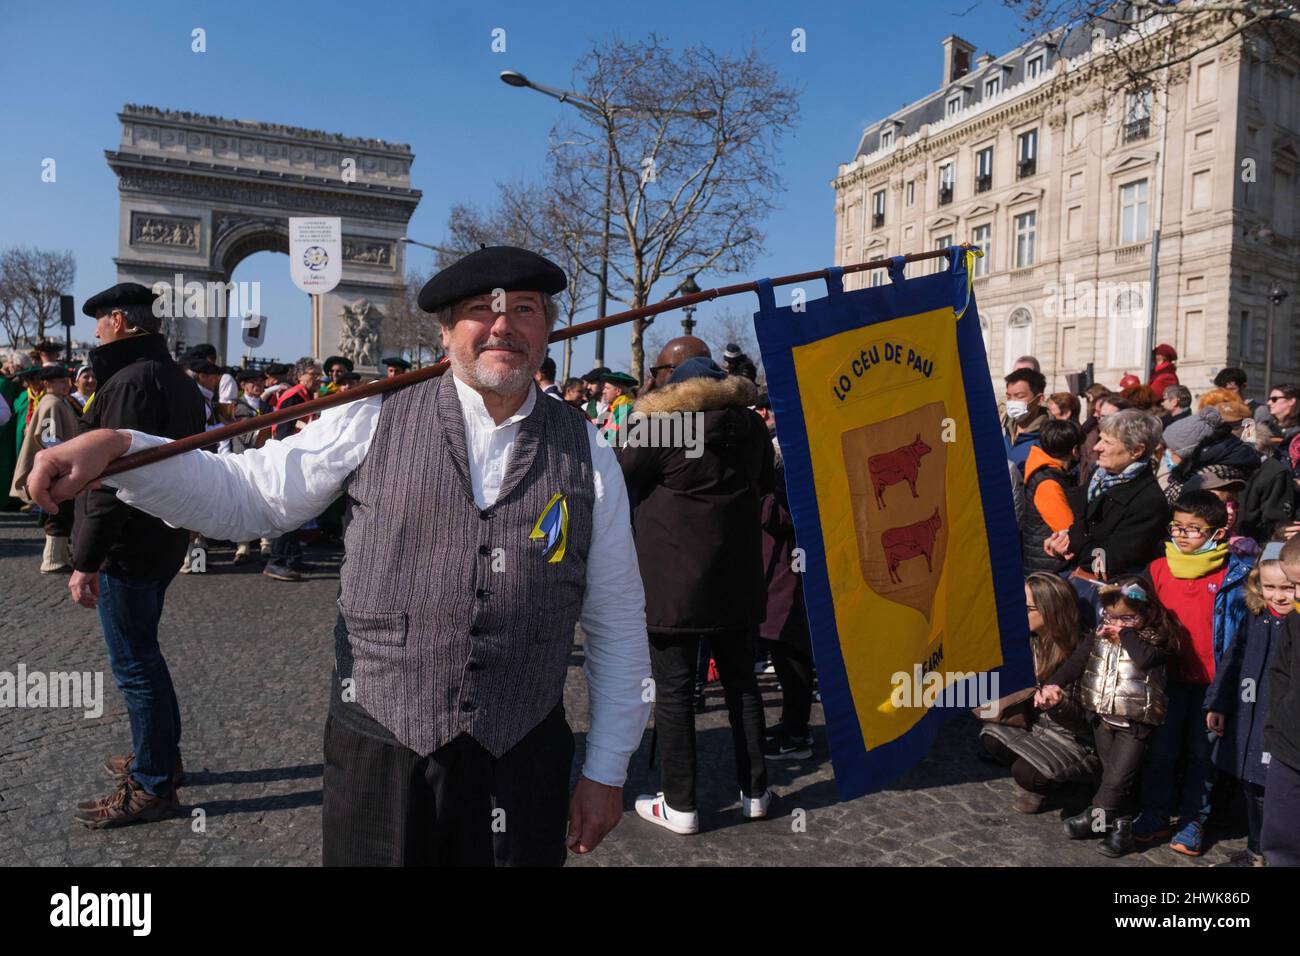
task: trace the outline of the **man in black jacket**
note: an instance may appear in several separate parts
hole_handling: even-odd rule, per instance
[[[181,774],[179,709],[169,672],[158,643],[158,627],[166,588],[176,573],[187,548],[188,533],[119,501],[113,489],[91,490],[77,498],[73,542],[73,573],[68,584],[73,600],[87,608],[98,608],[113,674],[123,694],[132,725],[133,753],[108,757],[104,768],[120,782],[109,796],[81,803],[76,818],[91,829],[169,817],[178,807],[175,789]],[[99,387],[84,411],[85,428],[131,429],[175,439],[204,431],[205,405],[197,386],[170,357],[153,304],[156,297],[146,286],[126,282],[90,298],[82,311],[96,320],[96,337],[103,343],[89,355]]]

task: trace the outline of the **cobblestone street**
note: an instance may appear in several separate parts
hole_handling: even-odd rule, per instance
[[[339,551],[308,549],[307,560],[317,569],[301,584],[278,583],[259,575],[261,562],[234,568],[229,548],[210,551],[207,574],[178,576],[168,592],[161,640],[180,698],[187,783],[182,789],[183,818],[95,833],[71,821],[76,802],[110,789],[101,766],[106,755],[130,750],[126,712],[109,672],[97,615],[70,602],[64,576],[37,573],[42,541],[29,515],[3,514],[0,518],[0,671],[102,671],[104,714],[88,720],[79,709],[0,709],[0,863],[7,865],[318,865],[320,860],[321,742],[330,672]],[[656,789],[657,771],[648,770],[649,730],[630,768],[624,820],[595,854],[570,865],[957,865],[1202,866],[1222,863],[1244,847],[1244,833],[1221,834],[1204,857],[1193,861],[1158,845],[1112,863],[1090,844],[1071,844],[1062,833],[1057,810],[1027,818],[1009,810],[1015,793],[1009,773],[975,759],[975,719],[966,715],[949,723],[929,757],[888,789],[848,803],[836,802],[820,707],[813,712],[816,747],[812,761],[768,764],[776,799],[770,820],[741,823],[721,688],[712,685],[707,713],[699,716],[701,835],[681,838],[642,822],[630,808],[637,793]],[[575,646],[566,694],[567,715],[578,739],[578,768],[587,721],[580,643]],[[772,676],[762,677],[769,725],[779,716],[779,691]],[[794,809],[806,811],[804,833],[792,827]],[[193,810],[202,808],[206,832],[194,832]]]

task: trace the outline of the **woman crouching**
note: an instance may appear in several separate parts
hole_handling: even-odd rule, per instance
[[[1027,727],[992,720],[981,727],[980,741],[985,750],[1001,763],[1009,767],[1020,792],[1012,807],[1020,813],[1039,813],[1046,809],[1050,798],[1065,799],[1072,795],[1080,800],[1094,791],[1100,766],[1094,750],[1090,716],[1081,703],[1079,681],[1065,685],[1062,700],[1048,709],[1032,711]],[[1039,686],[1051,678],[1075,651],[1083,637],[1076,595],[1071,587],[1056,574],[1037,572],[1026,577],[1025,593],[1035,674]]]

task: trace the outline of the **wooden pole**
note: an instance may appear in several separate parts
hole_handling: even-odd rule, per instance
[[[191,451],[215,445],[229,438],[320,412],[332,407],[416,384],[442,374],[449,365],[444,358],[436,364],[372,382],[272,413],[242,420],[117,459],[106,468],[100,477],[107,477]],[[757,282],[746,282],[685,295],[579,324],[556,329],[549,335],[549,342],[561,341],[630,321],[722,297],[757,291]],[[824,280],[828,272],[822,269],[771,279],[774,286]],[[842,271],[849,273],[888,267],[892,260],[883,259],[845,266]],[[948,249],[904,255],[904,263],[947,257]]]

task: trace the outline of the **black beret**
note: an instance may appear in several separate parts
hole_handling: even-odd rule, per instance
[[[68,371],[65,366],[58,364],[44,366],[32,377],[42,380],[51,380],[68,377]]]
[[[583,381],[590,383],[598,383],[603,381],[603,376],[611,371],[609,368],[603,366],[592,369],[582,377]]]
[[[281,363],[269,363],[263,367],[264,374],[275,376],[281,376],[287,374],[292,366]]]
[[[219,375],[224,374],[222,368],[211,361],[205,360],[200,360],[189,363],[188,368],[197,374]]]
[[[141,305],[152,306],[157,298],[154,292],[146,286],[132,282],[118,284],[87,299],[82,308],[83,314],[95,319],[101,314],[116,308]],[[161,325],[160,318],[154,316],[150,330],[157,332]]]
[[[492,246],[479,249],[439,272],[423,287],[418,296],[420,310],[431,313],[466,298],[492,292],[495,288],[507,291],[534,291],[554,296],[567,288],[567,279],[563,270],[545,257],[524,249],[508,246]]]
[[[262,381],[265,377],[265,372],[253,369],[244,369],[237,372],[235,376],[237,383],[241,384],[251,381]]]
[[[329,356],[324,362],[322,367],[325,372],[329,372],[333,365],[342,365],[350,372],[354,370],[354,363],[349,359],[344,356]]]
[[[404,369],[410,369],[411,363],[403,358],[397,357],[382,358],[381,364],[385,366],[390,366]]]

